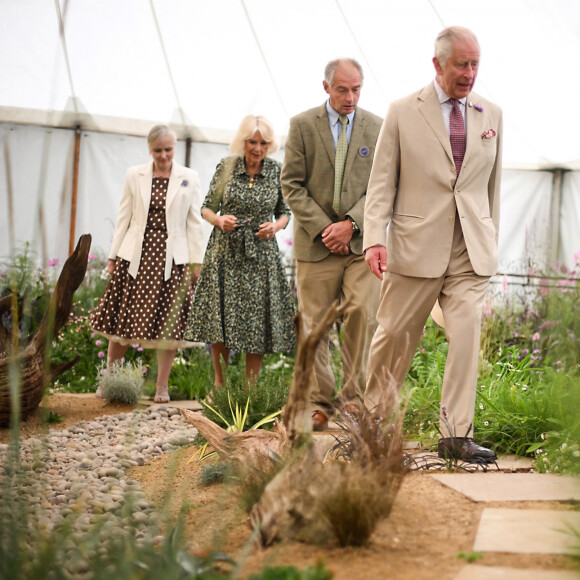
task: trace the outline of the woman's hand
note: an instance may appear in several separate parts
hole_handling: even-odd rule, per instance
[[[106,266],[106,270],[109,275],[112,276],[115,267],[116,261],[117,260],[110,259],[109,258]]]
[[[230,232],[236,229],[237,225],[237,218],[232,215],[220,215],[215,218],[214,225],[220,228],[224,232]]]
[[[271,222],[265,222],[259,225],[259,230],[255,235],[261,239],[272,239],[278,230],[276,224]]]

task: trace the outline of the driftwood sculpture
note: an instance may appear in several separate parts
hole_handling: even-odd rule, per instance
[[[293,380],[282,416],[282,423],[277,423],[270,432],[261,429],[243,432],[229,432],[199,413],[182,409],[182,414],[188,422],[198,429],[201,434],[215,450],[222,460],[232,463],[236,467],[264,469],[265,464],[271,464],[273,457],[286,457],[291,447],[301,441],[308,441],[312,431],[310,400],[311,388],[310,382],[314,363],[314,353],[321,337],[332,323],[337,313],[337,306],[333,305],[317,328],[303,340],[300,315],[297,315],[295,322],[298,336],[298,346]]]
[[[70,316],[74,294],[85,276],[92,236],[88,234],[80,237],[75,250],[67,260],[60,275],[51,298],[48,310],[45,314],[38,329],[25,348],[21,349],[6,330],[0,325],[0,426],[9,425],[13,410],[19,410],[20,418],[25,419],[38,408],[46,387],[51,380],[75,364],[79,357],[58,365],[49,363],[46,356],[47,348]],[[8,296],[0,300],[0,317],[4,312],[11,311],[16,297]],[[15,401],[13,395],[18,396]]]
[[[359,545],[366,542],[379,521],[389,515],[405,471],[402,450],[402,421],[405,413],[399,406],[396,390],[386,380],[380,415],[357,403],[327,402],[343,432],[336,437],[335,461],[324,466],[313,446],[311,410],[312,380],[315,352],[320,341],[340,312],[335,303],[310,335],[304,336],[300,315],[296,320],[298,343],[293,381],[280,423],[272,432],[253,431],[242,433],[229,433],[208,419],[190,411],[183,411],[187,420],[195,425],[224,461],[233,462],[242,477],[251,477],[254,470],[276,472],[250,513],[250,520],[262,545],[269,545],[277,540],[288,538],[313,543],[324,543],[334,540],[343,545]],[[272,470],[273,455],[282,465]]]

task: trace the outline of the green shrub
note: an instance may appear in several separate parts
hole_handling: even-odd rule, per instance
[[[132,405],[136,405],[140,398],[144,381],[143,370],[139,360],[136,364],[122,360],[114,363],[109,370],[106,368],[106,364],[104,364],[99,374],[97,385],[104,398],[110,402],[117,402]]]

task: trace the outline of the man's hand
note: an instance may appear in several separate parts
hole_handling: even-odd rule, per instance
[[[387,251],[385,247],[381,245],[369,247],[365,252],[365,260],[373,274],[382,281],[383,278],[383,274],[387,269]]]
[[[330,224],[322,231],[322,241],[331,252],[342,255],[348,255],[349,251],[349,244],[353,234],[352,224],[350,220],[346,220]]]

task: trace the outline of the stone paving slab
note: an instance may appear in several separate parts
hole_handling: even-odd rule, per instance
[[[527,569],[517,569],[505,567],[494,567],[471,564],[465,566],[453,580],[578,580],[580,576],[580,572],[572,571],[539,570]]]
[[[580,549],[580,539],[572,534],[572,530],[580,531],[580,512],[557,510],[526,510],[503,508],[485,508],[481,517],[473,549],[477,552],[535,553],[548,554],[578,554]]]
[[[554,501],[580,500],[580,479],[570,476],[561,476],[552,474],[487,472],[463,474],[458,473],[442,474],[432,474],[431,476],[445,485],[463,494],[474,501]]]

